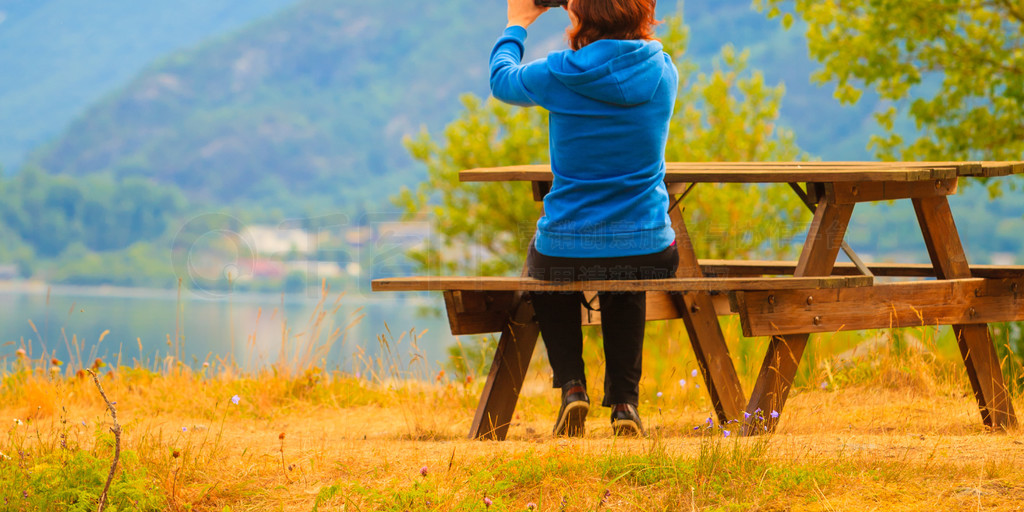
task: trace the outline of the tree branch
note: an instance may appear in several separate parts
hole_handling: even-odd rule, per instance
[[[113,425],[110,429],[115,438],[115,452],[105,485],[99,500],[97,512],[102,512],[106,504],[108,492],[117,468],[120,452],[121,438],[120,440],[121,428],[116,417],[116,409],[107,397],[99,380],[96,373],[90,369],[86,369],[91,374],[100,394],[104,400],[112,416]]]
[[[1008,14],[1022,23],[1024,23],[1024,11],[1019,10],[1017,6],[1014,5],[1012,1],[1008,0],[996,0],[997,4],[1005,8]]]

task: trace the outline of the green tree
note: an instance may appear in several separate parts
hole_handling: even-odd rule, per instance
[[[407,253],[422,270],[433,273],[462,273],[482,275],[518,274],[540,210],[526,183],[459,183],[457,171],[470,168],[548,162],[547,116],[541,109],[510,107],[492,99],[486,102],[467,94],[463,99],[464,109],[459,118],[447,127],[440,144],[426,131],[406,143],[414,157],[427,165],[429,178],[415,190],[405,189],[394,200],[404,210],[406,219],[424,219],[433,223],[435,234],[424,247]],[[780,161],[803,157],[791,132],[776,125],[784,86],[767,86],[761,73],[747,70],[747,53],[725,47],[712,73],[698,73],[695,65],[684,57],[688,33],[680,17],[669,17],[660,36],[680,70],[680,90],[671,127],[667,156],[668,161]],[[774,257],[790,252],[790,240],[810,217],[785,186],[724,185],[700,184],[684,203],[684,214],[699,257],[737,257],[766,252]]]
[[[185,201],[177,188],[156,185],[140,178],[117,180],[104,173],[81,178],[64,175],[48,175],[31,165],[10,179],[0,178],[0,225],[14,233],[42,257],[57,257],[73,244],[80,244],[92,251],[111,251],[124,249],[139,241],[154,240],[166,232],[169,220],[183,210]]]
[[[794,13],[807,23],[807,38],[811,56],[824,66],[812,76],[817,83],[836,83],[835,96],[844,103],[856,103],[866,88],[875,91],[888,105],[875,115],[885,134],[873,137],[870,147],[882,159],[928,160],[967,159],[1019,160],[1024,154],[1024,3],[1017,0],[910,0],[890,1],[868,0],[819,1],[811,0],[755,0],[755,4],[771,17],[780,17],[787,28],[792,25]],[[918,130],[916,140],[904,140],[896,121],[908,115]]]

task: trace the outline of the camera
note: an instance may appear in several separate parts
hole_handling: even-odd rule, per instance
[[[545,7],[558,7],[567,5],[568,0],[534,0],[535,5]]]

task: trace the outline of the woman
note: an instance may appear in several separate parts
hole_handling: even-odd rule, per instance
[[[566,7],[573,25],[567,31],[570,49],[550,53],[547,58],[521,65],[527,28],[548,8],[535,6],[534,0],[508,0],[508,26],[493,48],[490,60],[491,93],[500,100],[522,106],[540,106],[549,111],[551,168],[554,176],[552,188],[544,200],[544,211],[528,253],[527,264],[531,277],[547,280],[632,279],[673,277],[678,261],[674,233],[668,215],[664,152],[678,84],[678,72],[653,33],[656,0],[570,0]],[[599,293],[606,364],[603,406],[610,407],[613,432],[617,435],[644,435],[637,407],[645,322],[645,297],[642,293]],[[562,390],[562,404],[553,430],[555,435],[583,436],[589,406],[582,354],[581,310],[582,294],[538,293],[532,299],[553,372],[553,386]]]

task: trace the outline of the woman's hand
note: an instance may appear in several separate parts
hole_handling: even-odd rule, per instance
[[[526,28],[531,24],[542,14],[549,8],[535,5],[534,0],[507,0],[508,8],[508,26],[519,26]]]

